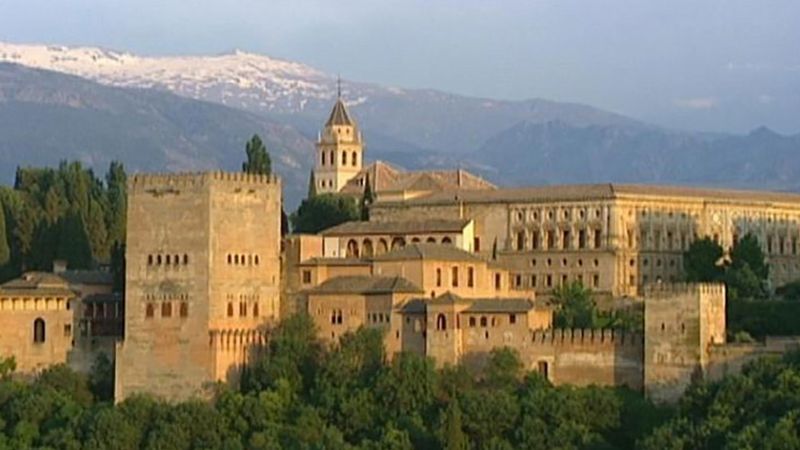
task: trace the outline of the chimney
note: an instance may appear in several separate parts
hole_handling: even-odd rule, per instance
[[[52,272],[55,274],[59,274],[64,273],[67,269],[67,261],[63,260],[54,260],[53,263]]]

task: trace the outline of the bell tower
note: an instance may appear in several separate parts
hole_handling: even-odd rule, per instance
[[[347,182],[358,174],[362,168],[363,160],[363,140],[357,124],[348,111],[341,97],[341,81],[337,80],[337,99],[316,144],[316,160],[314,172],[314,179],[317,193],[338,193]]]

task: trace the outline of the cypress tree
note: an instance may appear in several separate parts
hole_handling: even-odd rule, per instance
[[[361,202],[360,208],[361,212],[361,221],[369,221],[369,208],[374,201],[374,197],[369,177],[369,173],[365,177],[365,187]]]
[[[6,223],[5,216],[4,205],[0,201],[0,266],[6,265],[10,260],[10,248],[8,242]]]
[[[313,169],[310,173],[309,180],[308,190],[307,195],[307,199],[310,199],[317,195],[316,182],[316,181]]]
[[[107,207],[106,227],[108,235],[108,243],[112,246],[116,243],[124,243],[126,234],[127,192],[127,177],[123,164],[117,161],[112,161],[106,176],[107,198],[108,209]]]
[[[265,146],[258,135],[254,134],[252,138],[246,143],[246,149],[247,161],[243,163],[242,170],[247,173],[254,174],[271,175],[271,159],[267,151]]]

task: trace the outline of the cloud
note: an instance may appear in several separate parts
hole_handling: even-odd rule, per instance
[[[697,97],[695,98],[685,98],[677,99],[673,100],[673,104],[678,107],[688,109],[700,110],[711,109],[715,107],[717,103],[717,99],[710,97]]]

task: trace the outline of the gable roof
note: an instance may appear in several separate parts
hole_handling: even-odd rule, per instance
[[[413,243],[387,253],[373,257],[373,261],[394,261],[417,260],[461,261],[468,261],[485,262],[482,258],[474,254],[458,248],[452,245],[444,244],[420,243]]]
[[[362,180],[369,179],[373,192],[377,194],[389,192],[417,191],[430,192],[462,190],[478,190],[482,191],[498,189],[495,185],[476,175],[462,169],[448,170],[438,170],[406,171],[380,160],[372,163],[363,168],[360,172],[346,183],[341,192],[349,194],[361,194],[364,190],[364,184]]]
[[[397,276],[343,276],[332,278],[309,290],[307,292],[314,294],[375,294],[398,293],[423,293],[421,289],[405,278]]]
[[[324,230],[320,234],[327,236],[343,236],[367,234],[402,234],[436,232],[460,232],[472,221],[469,219],[458,219],[454,220],[442,219],[430,219],[424,220],[381,222],[371,221],[353,221],[340,224]]]

